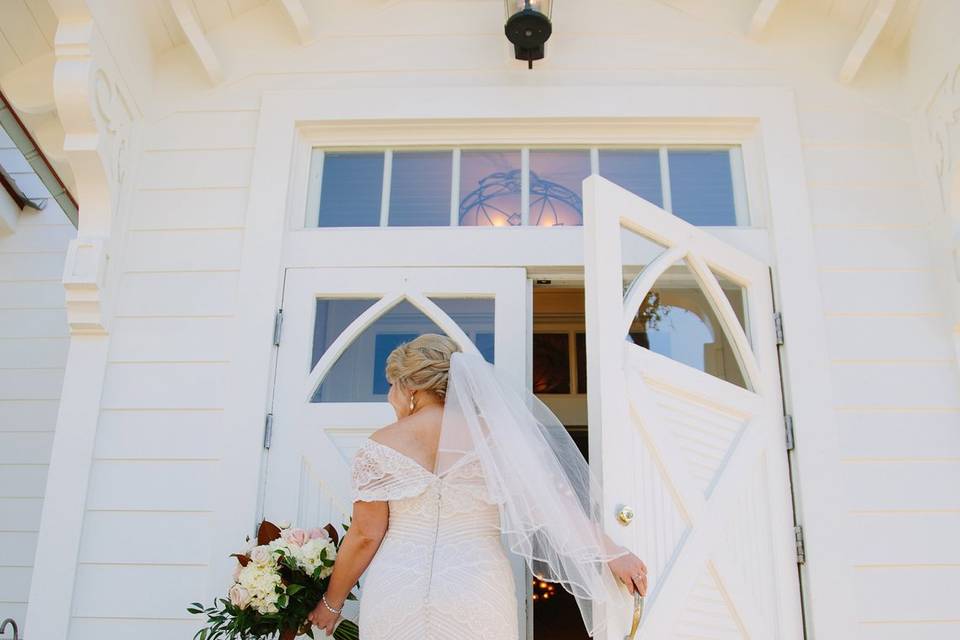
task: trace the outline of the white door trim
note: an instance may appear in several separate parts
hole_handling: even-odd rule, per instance
[[[795,458],[799,494],[808,558],[803,568],[807,593],[809,631],[816,637],[852,637],[855,633],[853,582],[846,506],[839,457],[839,444],[834,422],[824,319],[799,129],[793,95],[789,89],[770,87],[676,86],[430,87],[410,94],[390,89],[327,89],[266,93],[262,100],[248,204],[239,283],[239,316],[229,377],[225,419],[233,430],[224,450],[214,525],[215,542],[234,540],[250,531],[254,523],[263,422],[269,389],[274,307],[279,303],[285,232],[292,204],[300,199],[303,151],[309,144],[309,127],[324,124],[375,127],[385,122],[429,124],[452,131],[467,131],[480,126],[493,133],[500,122],[522,131],[522,123],[548,120],[555,132],[569,131],[592,122],[609,122],[629,118],[648,121],[650,130],[688,128],[688,139],[701,140],[712,131],[730,131],[732,125],[757,135],[763,163],[776,295],[788,332],[783,374],[797,428]],[[229,576],[230,562],[216,545],[211,553],[211,592]]]

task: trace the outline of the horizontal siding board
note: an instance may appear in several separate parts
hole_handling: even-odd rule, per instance
[[[204,513],[132,512],[97,511],[88,513],[85,519],[79,558],[80,563],[157,564],[205,564],[210,559],[210,515]]]
[[[902,640],[906,638],[910,640],[952,640],[960,636],[960,620],[924,620],[911,622],[902,620],[871,622],[863,622],[858,625],[857,640]]]
[[[820,228],[815,230],[815,239],[819,267],[824,268],[920,269],[928,269],[932,268],[930,234],[926,227],[902,229]]]
[[[927,567],[910,566],[906,567],[857,568],[854,573],[856,592],[857,617],[860,621],[923,620],[955,620],[957,616],[957,595],[960,591],[960,566],[937,566]]]
[[[0,432],[0,464],[45,464],[49,462],[53,439],[53,432]]]
[[[894,185],[846,186],[813,184],[808,186],[812,217],[814,224],[874,226],[893,225],[918,225],[929,224],[932,218],[929,211],[920,205],[922,194],[918,188]]]
[[[61,283],[65,258],[65,251],[56,250],[47,252],[19,253],[0,253],[0,282],[37,281],[52,281]]]
[[[798,116],[802,139],[805,144],[850,144],[862,146],[866,143],[873,145],[898,145],[902,147],[911,145],[910,130],[906,123],[897,117],[864,109],[823,109],[817,110],[799,109]]]
[[[960,538],[960,511],[939,513],[855,513],[850,516],[852,539],[857,541],[852,548],[852,563],[856,565],[926,564],[954,564],[960,566],[960,547],[957,543]]]
[[[95,456],[99,458],[156,459],[214,459],[222,454],[223,411],[137,411],[107,410],[101,413],[96,440]]]
[[[955,362],[944,361],[939,363],[897,364],[833,364],[831,376],[834,387],[834,399],[841,406],[853,406],[960,408],[960,383]]]
[[[61,337],[67,334],[67,321],[65,309],[54,309],[32,310],[17,309],[9,310],[0,309],[0,335],[7,338]]]
[[[70,223],[61,225],[27,225],[17,228],[17,232],[0,239],[0,253],[50,252],[63,251],[71,239],[76,238],[77,230]]]
[[[166,318],[118,318],[113,324],[109,357],[111,361],[225,361],[230,359],[231,337],[233,333],[235,320],[227,317],[197,318],[170,317]]]
[[[909,314],[943,312],[943,301],[932,272],[927,271],[909,272],[887,271],[827,271],[819,275],[823,296],[825,312],[832,313],[885,314],[905,315]]]
[[[888,317],[833,316],[825,319],[827,338],[827,350],[831,360],[901,360],[905,361],[928,360],[941,360],[949,356],[952,349],[946,320],[940,316]]]
[[[0,465],[0,498],[43,498],[45,487],[47,471],[47,465],[29,464],[18,464],[14,465]]]
[[[906,411],[885,410],[881,411],[838,411],[835,418],[838,431],[841,457],[891,458],[954,457],[960,460],[960,411]]]
[[[37,534],[33,532],[0,531],[0,567],[33,567],[37,543]]]
[[[173,113],[145,127],[145,140],[144,145],[147,150],[217,149],[252,148],[255,143],[259,113],[255,111],[192,111]]]
[[[38,532],[42,508],[42,498],[6,498],[0,497],[0,530],[5,531]]]
[[[4,566],[0,566],[0,602],[9,603],[26,603],[29,591],[31,574],[32,572],[31,567]]]
[[[134,638],[138,640],[170,640],[176,638],[192,638],[201,624],[200,618],[188,618],[184,608],[184,619],[178,620],[139,619],[121,618],[92,618],[74,617],[71,622],[69,640],[103,640],[107,638]],[[192,599],[202,599],[197,596]]]
[[[208,568],[204,566],[146,566],[102,565],[80,564],[77,571],[74,595],[73,614],[80,617],[140,618],[159,619],[185,619],[190,617],[185,608],[191,601],[204,598],[207,593]]]
[[[88,502],[88,508],[96,510],[128,510],[207,511],[213,507],[211,493],[215,486],[217,463],[202,461],[129,461],[95,460],[92,466]]]
[[[930,461],[926,462],[879,462],[845,463],[841,466],[847,482],[850,508],[856,511],[883,510],[960,510],[960,461]]]
[[[8,339],[0,338],[0,368],[26,369],[31,368],[62,368],[66,361],[66,357],[69,346],[69,338],[65,336],[54,338],[24,338]]]
[[[221,363],[110,363],[106,369],[102,407],[110,409],[214,409],[224,407],[223,390],[226,365]]]
[[[235,311],[237,292],[237,272],[185,272],[181,273],[129,273],[124,275],[119,286],[117,314],[121,316],[219,316],[232,315]]]
[[[177,230],[175,231],[135,231],[130,233],[127,239],[127,256],[126,270],[131,271],[180,271],[203,270],[234,270],[239,268],[243,234],[241,230]]]
[[[138,172],[140,189],[195,189],[237,187],[245,187],[249,184],[253,153],[250,149],[228,149],[226,150],[188,150],[144,152],[140,158]]]
[[[241,228],[244,222],[248,193],[246,188],[228,188],[224,189],[178,190],[165,191],[147,190],[135,192],[135,209],[132,215],[131,227],[136,230],[167,229],[224,228]]]
[[[7,309],[63,308],[65,304],[65,291],[61,282],[53,281],[31,281],[26,282],[0,282],[0,308]]]
[[[836,185],[855,184],[914,184],[917,180],[917,172],[911,146],[861,146],[857,145],[841,146],[826,146],[808,145],[803,148],[807,178],[811,183]]]
[[[64,375],[64,369],[0,369],[0,400],[51,400],[59,398],[63,383]]]
[[[0,399],[0,430],[53,430],[56,424],[59,400],[29,400],[5,401]]]

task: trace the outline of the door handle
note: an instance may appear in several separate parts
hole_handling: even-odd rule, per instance
[[[636,634],[639,627],[642,616],[644,604],[644,597],[638,591],[634,593],[634,608],[630,632],[625,636],[624,640],[634,640]]]
[[[625,526],[629,525],[633,520],[635,516],[635,512],[633,508],[627,505],[622,505],[617,514],[617,518],[619,522]]]

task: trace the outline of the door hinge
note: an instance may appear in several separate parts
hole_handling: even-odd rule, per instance
[[[794,449],[794,432],[793,419],[791,415],[784,415],[784,421],[786,450],[790,451]]]
[[[265,419],[264,433],[263,440],[263,449],[270,449],[271,445],[272,438],[273,424],[273,413],[267,413]]]
[[[801,525],[794,526],[797,564],[805,564],[804,532]]]
[[[283,314],[282,309],[278,309],[275,315],[275,321],[273,335],[273,342],[274,346],[279,346],[280,342],[281,333],[283,320]]]
[[[784,335],[782,314],[779,312],[774,312],[774,324],[776,344],[779,345],[784,345]]]

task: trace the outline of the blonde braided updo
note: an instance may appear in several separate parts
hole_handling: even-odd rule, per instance
[[[445,400],[451,354],[462,350],[455,342],[447,336],[429,333],[421,335],[410,341],[399,345],[387,356],[385,374],[389,383],[396,384],[409,391],[425,390],[436,394],[441,400]]]

